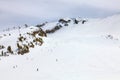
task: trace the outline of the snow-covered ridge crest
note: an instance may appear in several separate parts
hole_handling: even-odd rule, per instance
[[[29,51],[29,48],[34,48],[36,44],[37,45],[41,45],[40,46],[42,45],[44,41],[43,41],[42,37],[47,37],[47,34],[53,33],[62,28],[62,27],[78,24],[81,22],[83,24],[88,20],[83,20],[79,18],[62,18],[64,19],[59,19],[58,22],[49,23],[45,22],[46,23],[39,24],[35,26],[30,26],[30,27],[26,24],[25,23],[25,28],[23,28],[19,27],[13,30],[9,30],[8,28],[8,31],[2,32],[0,36],[0,53],[1,53],[0,55],[3,56],[9,56],[9,54],[15,55],[18,54],[22,54],[22,55],[26,53],[29,53],[30,49]],[[9,43],[6,43],[7,42]]]
[[[58,21],[50,23],[41,24],[37,25],[37,27],[32,26],[24,29],[16,30],[11,31],[11,36],[8,36],[10,32],[5,32],[6,36],[2,37],[0,40],[0,44],[5,44],[3,45],[8,46],[11,44],[13,47],[15,44],[15,48],[12,47],[12,50],[17,48],[16,42],[20,36],[19,31],[23,37],[27,36],[28,42],[33,40],[35,37],[31,36],[31,33],[34,32],[34,33],[39,32],[40,28],[45,32],[48,31],[47,36],[48,37],[41,37],[37,33],[36,38],[42,38],[44,42],[42,46],[36,45],[35,44],[34,48],[30,48],[30,50],[29,54],[27,54],[20,56],[21,55],[10,56],[6,58],[4,57],[0,57],[0,70],[1,80],[54,80],[120,80],[120,30],[119,26],[120,26],[119,20],[120,16],[118,14],[116,17],[114,16],[102,19],[88,19],[88,22],[83,23],[82,25],[82,21],[77,24],[76,25],[74,21],[69,22],[70,19],[64,20],[60,20],[63,23],[59,23],[59,20]],[[22,46],[22,41],[18,43]],[[23,44],[27,42],[23,41]],[[63,22],[67,22],[68,22],[67,24]],[[33,47],[32,43],[31,46]]]
[[[51,23],[46,22],[41,24],[39,24],[35,26],[31,26],[25,25],[25,28],[23,28],[19,27],[12,30],[10,30],[3,32],[0,33],[0,52],[2,56],[4,55],[8,56],[10,54],[14,55],[19,54],[29,53],[29,49],[28,48],[34,48],[36,44],[37,45],[42,45],[44,41],[43,38],[43,37],[47,37],[47,34],[49,34],[53,33],[62,28],[63,28],[71,27],[67,29],[69,34],[70,29],[69,31],[70,28],[72,29],[76,29],[76,27],[80,27],[78,28],[80,29],[74,30],[76,34],[78,30],[79,34],[79,35],[84,36],[91,36],[99,34],[100,35],[104,35],[104,37],[108,37],[110,36],[116,40],[120,39],[119,38],[120,31],[119,33],[120,26],[119,28],[120,22],[119,24],[120,19],[120,15],[116,15],[102,19],[89,19],[89,22],[87,19],[79,18],[81,17],[75,18],[62,18],[55,22],[51,22]],[[26,48],[26,49],[22,51],[23,48]],[[64,33],[63,31],[62,33]],[[72,33],[74,33],[73,31]],[[19,49],[20,48],[22,49]]]

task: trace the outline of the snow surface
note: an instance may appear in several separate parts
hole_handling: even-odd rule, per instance
[[[120,30],[119,32],[120,26],[120,22],[119,24],[120,19],[120,15],[117,15],[103,19],[89,19],[87,20],[89,21],[84,24],[78,23],[80,24],[72,24],[68,26],[66,26],[62,28],[56,32],[52,34],[49,34],[48,37],[44,38],[43,37],[44,43],[42,46],[35,46],[35,48],[30,48],[30,53],[23,55],[11,55],[8,57],[0,57],[0,75],[1,75],[0,79],[3,80],[120,80]],[[14,30],[12,31],[6,32],[2,32],[1,31],[0,36],[3,36],[4,33],[7,34],[11,33],[11,36],[7,36],[2,38],[0,38],[0,44],[9,45],[16,45],[13,43],[17,40],[18,30]],[[51,28],[52,25],[55,25],[56,22],[52,22],[54,23],[49,23],[45,25],[44,29]],[[30,27],[28,28],[22,29],[21,32],[23,33],[31,31]],[[112,39],[108,37],[108,35],[112,35]],[[32,26],[31,28],[37,29],[36,28]]]

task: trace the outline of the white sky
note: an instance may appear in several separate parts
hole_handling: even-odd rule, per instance
[[[26,23],[31,24],[35,24],[39,22],[47,20],[47,21],[51,20],[55,20],[61,17],[74,17],[78,16],[85,17],[104,17],[120,12],[120,0],[0,0],[0,27],[10,25],[22,24]]]

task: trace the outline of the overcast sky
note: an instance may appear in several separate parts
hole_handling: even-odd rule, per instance
[[[59,19],[57,18],[68,17],[79,17],[77,16],[84,17],[91,17],[95,18],[96,17],[101,18],[109,16],[116,14],[120,12],[120,0],[0,0],[0,29],[2,29],[8,26],[14,27],[12,26],[16,25],[14,26],[20,25],[24,25],[26,23],[32,25],[30,24],[35,24],[46,21],[53,21]]]

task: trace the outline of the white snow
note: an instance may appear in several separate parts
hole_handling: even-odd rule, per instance
[[[35,48],[30,48],[30,53],[23,55],[11,55],[7,57],[0,57],[0,75],[1,75],[0,79],[3,80],[55,80],[120,80],[120,30],[119,32],[120,26],[120,22],[119,24],[120,19],[120,15],[116,15],[114,16],[102,19],[89,19],[87,20],[89,21],[84,24],[78,23],[80,24],[72,24],[69,26],[65,26],[59,30],[52,34],[49,34],[48,37],[44,38],[43,37],[44,43],[42,46],[35,46]],[[6,34],[11,33],[11,36],[7,36],[2,38],[0,38],[0,44],[8,45],[12,45],[15,46],[14,41],[16,41],[18,33],[18,30],[14,30],[10,32],[2,32],[0,36],[3,36],[4,33]],[[43,29],[48,29],[53,28],[56,22],[52,22],[54,23],[48,23]],[[28,28],[22,29],[21,32],[23,34],[27,32],[32,31],[31,30],[30,27]],[[112,35],[114,39],[109,39],[108,35]],[[31,28],[36,29],[38,28],[32,27]]]

